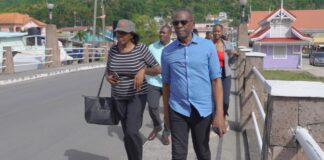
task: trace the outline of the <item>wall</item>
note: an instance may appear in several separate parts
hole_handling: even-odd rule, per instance
[[[296,47],[293,45],[288,45],[287,48],[287,58],[285,59],[274,59],[273,56],[273,50],[275,46],[271,45],[262,45],[261,47],[261,51],[262,53],[266,53],[266,57],[264,57],[264,68],[267,69],[297,69],[300,63],[300,54],[296,54],[297,53],[298,53],[296,49],[297,48],[299,48],[299,52],[300,53],[301,53],[299,45]]]
[[[320,146],[323,151],[324,147],[324,115],[323,117],[324,109],[324,98],[296,97],[282,97],[276,96],[271,98],[271,100],[268,111],[267,116],[268,123],[266,128],[269,130],[269,134],[266,142],[269,146],[268,147],[269,151],[268,159],[273,160],[307,160],[305,153],[295,140],[292,129],[294,129],[298,126],[308,129],[310,134]]]

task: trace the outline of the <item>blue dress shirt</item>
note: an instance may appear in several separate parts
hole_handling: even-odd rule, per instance
[[[215,109],[213,100],[211,80],[221,77],[221,70],[215,46],[212,41],[201,38],[193,34],[192,41],[187,45],[183,45],[180,41],[176,40],[165,48],[162,53],[161,64],[162,62],[162,82],[170,85],[170,90],[169,105],[174,111],[190,118],[191,112],[191,105],[196,108],[200,115],[200,116],[205,117],[209,116]]]

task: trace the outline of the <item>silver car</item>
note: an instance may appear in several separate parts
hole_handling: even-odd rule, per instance
[[[324,65],[324,47],[319,47],[317,48],[312,50],[309,58],[309,62],[310,64],[315,66],[316,65]]]

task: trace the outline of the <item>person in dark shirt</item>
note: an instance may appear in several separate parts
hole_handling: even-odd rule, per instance
[[[205,35],[205,39],[212,40],[213,36],[211,31],[206,31]]]

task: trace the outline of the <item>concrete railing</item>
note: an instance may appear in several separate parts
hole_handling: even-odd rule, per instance
[[[87,63],[96,61],[100,60],[101,61],[106,62],[108,57],[108,47],[96,48],[89,48],[87,45],[83,48],[60,48],[59,52],[54,52],[52,48],[48,48],[41,50],[35,50],[29,51],[17,50],[13,51],[11,47],[5,47],[0,51],[2,55],[1,64],[0,68],[4,74],[14,74],[18,69],[18,73],[21,68],[26,68],[29,66],[30,69],[23,69],[25,70],[29,70],[47,68],[52,68],[61,66],[61,64],[68,65],[72,64]],[[65,59],[59,55],[53,56],[56,54],[61,54],[60,50],[66,51],[71,50],[82,50],[82,52],[76,53],[67,53],[67,56],[72,56],[68,59],[65,56]],[[73,57],[73,59],[70,58]]]
[[[290,159],[299,160],[321,158],[324,146],[324,91],[324,84],[320,82],[283,81],[266,80],[262,75],[263,67],[263,60],[264,54],[260,53],[250,52],[252,50],[241,48],[239,60],[236,67],[236,77],[238,88],[237,92],[240,98],[241,106],[241,121],[240,127],[247,139],[247,149],[250,159],[261,160],[276,160],[281,159],[286,160]],[[300,134],[297,128],[299,126],[308,129],[309,133],[308,135],[304,133]]]

